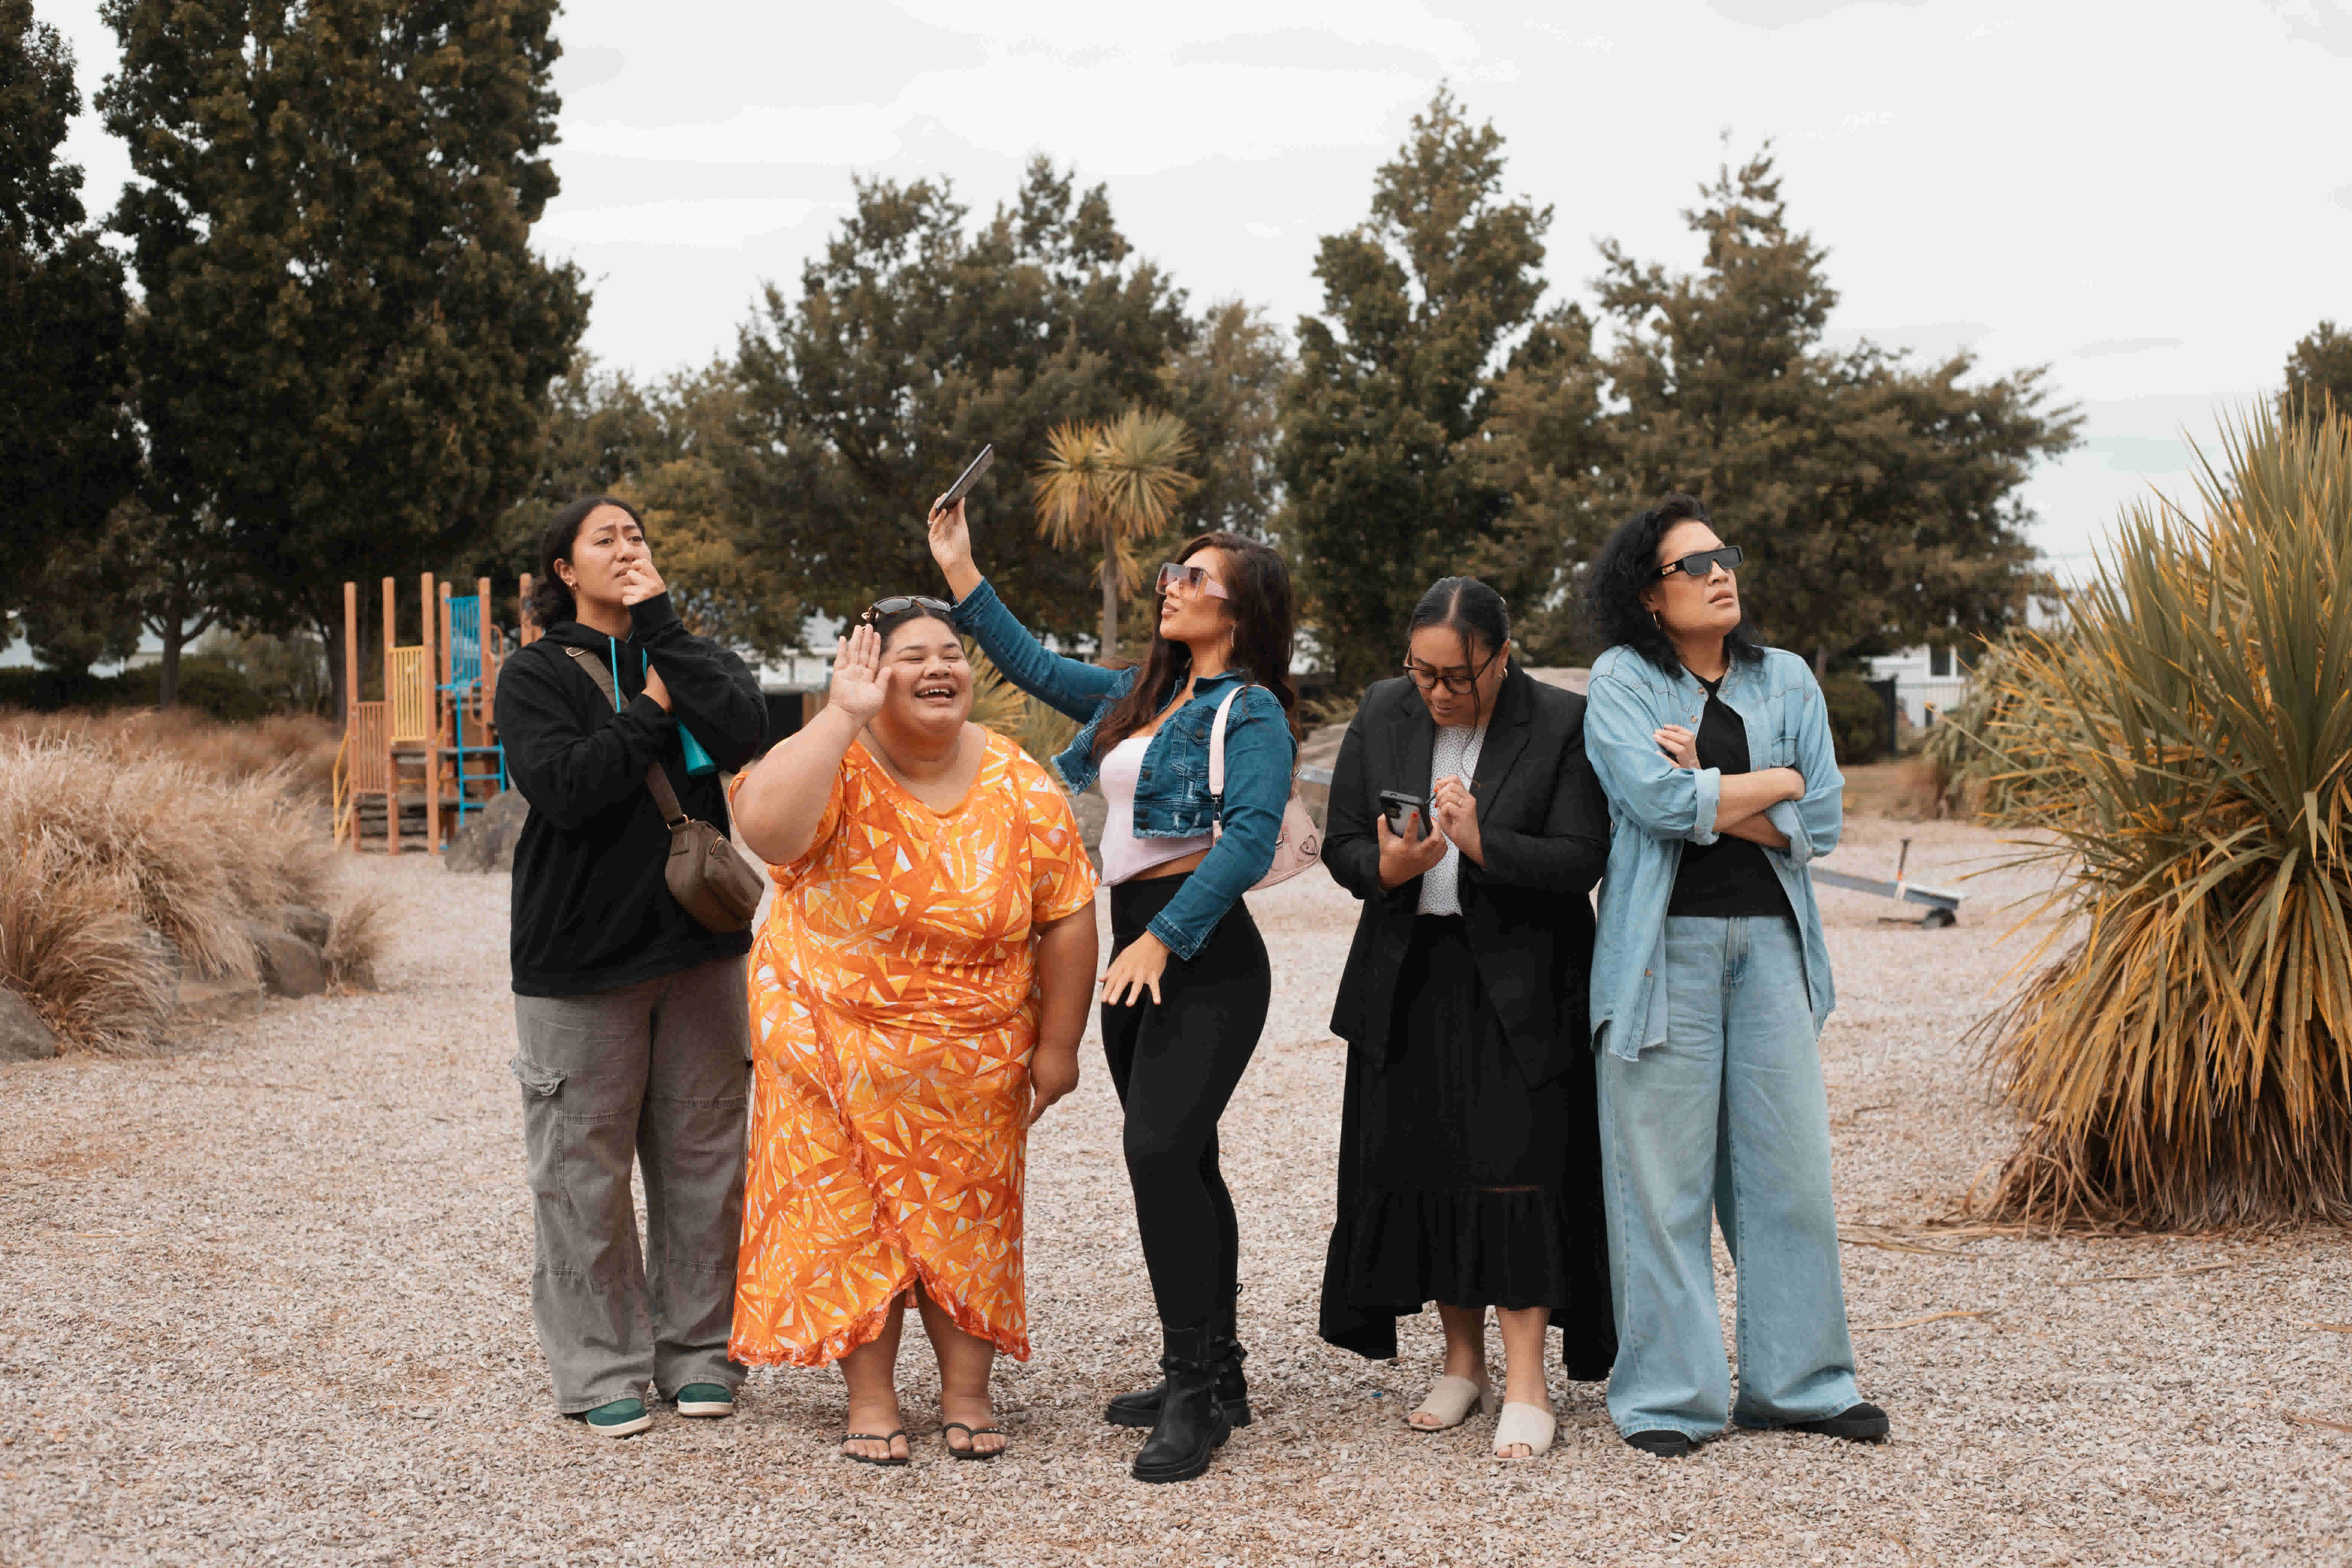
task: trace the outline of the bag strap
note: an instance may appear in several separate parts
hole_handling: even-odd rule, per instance
[[[1243,691],[1247,689],[1247,683],[1241,683],[1228,691],[1219,704],[1213,721],[1209,751],[1209,789],[1213,799],[1222,799],[1224,790],[1224,740],[1230,710]]]
[[[674,831],[688,820],[657,758],[649,765],[646,783],[665,822]],[[575,646],[566,645],[564,650],[590,678],[617,712],[620,706],[617,691],[611,675],[605,666],[596,662],[588,651]]]

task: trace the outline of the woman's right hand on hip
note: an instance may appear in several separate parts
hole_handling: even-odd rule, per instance
[[[828,705],[838,709],[862,727],[879,711],[887,691],[887,679],[880,670],[881,637],[871,625],[859,624],[838,647],[828,692]]]

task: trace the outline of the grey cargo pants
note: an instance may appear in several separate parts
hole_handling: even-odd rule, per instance
[[[620,1398],[643,1397],[649,1379],[666,1397],[692,1382],[739,1387],[744,1370],[727,1358],[744,1192],[749,1037],[744,958],[730,957],[604,994],[515,999],[520,1048],[511,1068],[521,1087],[529,1188],[532,1192],[535,1243],[531,1291],[537,1337],[551,1366],[558,1411],[572,1415]],[[631,1188],[632,1163],[643,1166],[648,1245],[641,1251]]]

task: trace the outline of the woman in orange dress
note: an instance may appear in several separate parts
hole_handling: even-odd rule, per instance
[[[903,1307],[914,1300],[940,1364],[942,1440],[957,1458],[992,1458],[1009,1439],[993,1423],[988,1380],[997,1351],[1026,1360],[1022,1196],[1027,1125],[1078,1082],[1077,1051],[1095,984],[1094,877],[1068,801],[1043,768],[1010,742],[971,723],[972,672],[942,603],[892,597],[867,611],[837,656],[826,710],[742,777],[735,817],[747,844],[771,864],[778,890],[751,963],[755,1068],[744,1220],[730,1355],[741,1363],[843,1366],[849,1404],[844,1457],[872,1464],[906,1464],[908,1448],[894,1379]]]

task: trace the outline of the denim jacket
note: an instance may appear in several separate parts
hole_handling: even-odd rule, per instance
[[[1290,791],[1297,750],[1286,717],[1276,695],[1260,685],[1244,689],[1228,717],[1224,750],[1225,792],[1220,802],[1208,792],[1209,733],[1217,705],[1242,673],[1229,672],[1197,682],[1192,700],[1161,724],[1148,744],[1137,782],[1132,831],[1137,837],[1196,837],[1222,829],[1217,844],[1147,928],[1181,959],[1193,958],[1228,910],[1271,866]],[[952,608],[956,626],[971,637],[1008,680],[1085,726],[1052,765],[1074,793],[1092,785],[1099,772],[1093,748],[1101,716],[1133,685],[1137,669],[1113,670],[1052,654],[1003,605],[991,584],[984,580]]]
[[[1667,675],[1627,645],[1606,650],[1593,665],[1585,721],[1585,749],[1610,802],[1611,842],[1591,973],[1591,1016],[1595,1046],[1628,1060],[1666,1037],[1668,1000],[1654,977],[1664,969],[1664,926],[1684,843],[1714,843],[1722,777],[1718,770],[1675,767],[1651,736],[1670,722],[1696,731],[1704,710],[1706,689],[1685,669]],[[1835,1004],[1827,949],[1806,863],[1834,849],[1841,833],[1843,778],[1836,765],[1824,700],[1807,662],[1790,653],[1768,648],[1759,661],[1734,660],[1717,695],[1744,721],[1753,769],[1794,767],[1807,788],[1801,799],[1775,803],[1764,816],[1790,840],[1787,850],[1765,850],[1799,923],[1805,978],[1817,1032]]]

